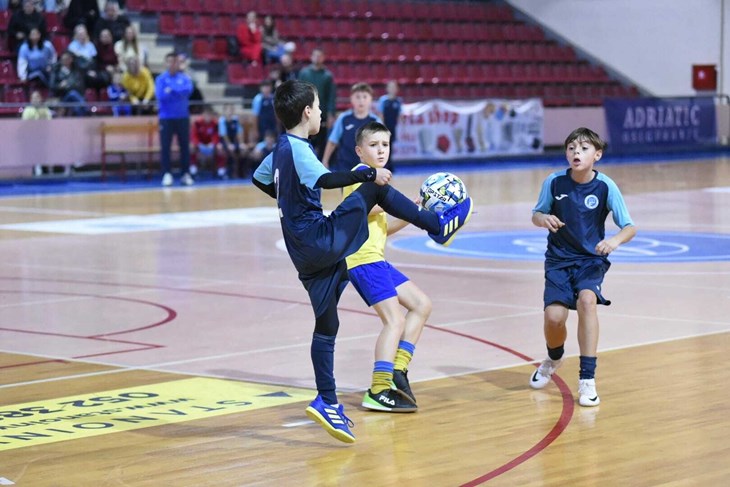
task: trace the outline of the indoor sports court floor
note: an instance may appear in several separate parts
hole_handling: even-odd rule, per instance
[[[614,305],[598,309],[601,326],[597,382],[602,401],[598,408],[582,408],[576,403],[577,371],[576,316],[570,315],[566,363],[546,390],[534,391],[527,384],[534,363],[545,356],[542,334],[542,256],[545,232],[531,226],[529,215],[544,177],[562,165],[459,170],[479,211],[449,249],[432,247],[423,233],[410,228],[392,237],[388,258],[431,296],[435,306],[409,372],[421,410],[409,415],[366,412],[359,407],[362,391],[369,386],[373,349],[380,322],[349,287],[340,305],[341,326],[335,359],[340,398],[353,421],[357,444],[339,443],[307,419],[303,410],[315,394],[308,347],[314,323],[306,296],[286,254],[272,201],[249,184],[41,194],[0,197],[0,486],[284,486],[633,485],[727,485],[730,481],[730,393],[724,388],[730,337],[730,158],[707,158],[598,165],[620,185],[640,234],[615,255],[603,289]],[[395,186],[414,196],[421,181],[433,170],[396,175]],[[325,205],[332,209],[339,195],[328,191]]]

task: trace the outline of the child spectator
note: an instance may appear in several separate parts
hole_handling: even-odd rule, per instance
[[[237,31],[236,35],[240,46],[240,54],[243,59],[252,63],[256,64],[262,61],[262,31],[257,22],[257,14],[253,11],[249,11],[247,15],[244,23],[240,23],[237,27]]]
[[[352,108],[342,113],[337,119],[330,134],[323,156],[322,163],[333,170],[350,170],[359,163],[359,158],[355,151],[355,136],[358,129],[369,122],[374,121],[380,122],[379,118],[371,112],[372,102],[372,88],[366,83],[361,82],[352,86],[350,100]],[[330,165],[330,160],[336,148],[337,150],[336,161]]]
[[[128,69],[124,74],[122,78],[122,84],[129,95],[129,98],[134,107],[133,112],[136,114],[148,114],[152,112],[152,107],[151,102],[155,96],[155,83],[148,68],[140,65],[137,58],[128,58],[126,62]]]
[[[255,118],[254,122],[257,129],[257,132],[255,140],[259,141],[263,140],[264,135],[268,130],[278,134],[278,125],[274,110],[274,105],[273,84],[271,80],[263,80],[260,85],[258,94],[253,97],[252,104],[252,112]]]
[[[130,116],[132,113],[132,108],[129,104],[124,102],[128,101],[129,96],[126,90],[122,84],[122,75],[119,71],[115,71],[112,75],[112,82],[107,88],[108,99],[116,104],[112,108],[113,114],[115,117],[124,116]]]
[[[257,167],[264,158],[270,154],[274,150],[276,143],[276,134],[271,131],[267,131],[264,136],[264,140],[257,143],[254,147],[251,154],[251,159],[254,166]]]
[[[24,120],[48,120],[52,119],[52,113],[49,108],[45,106],[43,98],[40,92],[36,90],[32,92],[30,99],[30,105],[26,106],[23,110],[21,118]]]
[[[216,154],[219,143],[218,129],[218,125],[214,117],[215,114],[211,108],[206,107],[202,115],[193,122],[191,140],[193,149],[190,168],[190,174],[194,176],[198,173],[198,168],[203,167],[204,163],[211,162],[215,162],[218,176],[225,176],[225,167],[221,167]]]
[[[393,172],[392,156],[394,144],[397,139],[397,126],[403,104],[403,100],[398,95],[399,86],[396,80],[389,80],[386,86],[386,94],[380,97],[377,104],[377,109],[385,125],[391,133],[391,140],[388,163],[385,167]]]
[[[89,113],[85,105],[85,99],[83,94],[85,90],[84,79],[84,74],[75,66],[73,53],[65,51],[51,70],[50,83],[51,92],[63,102],[76,104],[70,111],[76,116],[83,116]]]
[[[244,152],[246,148],[243,141],[243,128],[238,117],[234,112],[234,108],[233,104],[226,104],[224,107],[224,112],[219,119],[218,124],[218,133],[221,146],[226,157],[226,169],[225,176],[234,177],[238,175],[244,177],[248,177],[248,167],[242,167],[245,160],[245,156]]]
[[[34,27],[30,30],[27,41],[21,46],[18,56],[17,70],[20,80],[31,82],[35,80],[39,81],[44,87],[48,87],[50,82],[50,74],[52,65],[57,61],[57,53],[51,42],[43,38],[39,29]]]

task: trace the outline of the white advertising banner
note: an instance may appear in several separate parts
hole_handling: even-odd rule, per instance
[[[510,154],[534,154],[543,152],[544,115],[541,99],[515,100],[490,99],[478,101],[455,101],[433,100],[403,105],[397,129],[397,139],[394,145],[394,159],[401,160],[424,158],[466,158]]]

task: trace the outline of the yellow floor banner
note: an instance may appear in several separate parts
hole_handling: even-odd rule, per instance
[[[313,399],[315,392],[302,389],[205,378],[192,378],[154,384],[12,405],[0,406],[0,451],[56,442],[102,435],[229,414],[237,413]]]

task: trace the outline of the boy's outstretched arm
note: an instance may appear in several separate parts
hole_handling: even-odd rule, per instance
[[[635,225],[626,225],[615,235],[610,238],[600,241],[596,246],[596,252],[601,255],[608,255],[616,249],[620,245],[629,242],[635,236],[637,231]]]
[[[352,171],[348,171],[328,172],[320,176],[315,185],[315,188],[329,189],[342,188],[353,184],[367,182],[374,182],[379,185],[384,185],[388,183],[391,177],[391,172],[386,169],[369,167]]]

